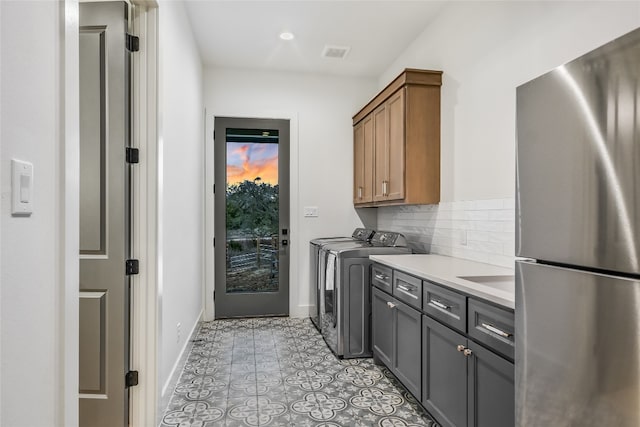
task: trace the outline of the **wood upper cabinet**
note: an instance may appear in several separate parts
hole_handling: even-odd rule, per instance
[[[373,202],[373,134],[374,130],[372,117],[367,117],[354,127],[354,194],[353,196],[354,204],[365,203]]]
[[[385,102],[385,109],[387,128],[387,142],[385,145],[385,150],[379,153],[376,151],[376,159],[379,154],[385,165],[384,193],[383,200],[403,200],[405,196],[405,154],[405,94],[406,88],[400,89]]]
[[[373,138],[374,155],[373,158],[373,200],[376,201],[384,200],[386,196],[386,192],[385,185],[388,178],[388,167],[387,156],[383,154],[388,152],[389,146],[386,105],[384,103],[371,114],[374,129]]]
[[[354,195],[358,196],[359,187],[366,187],[362,181],[369,182],[363,172],[367,164],[372,166],[372,199],[361,197],[354,197],[354,204],[358,207],[409,204],[427,204],[438,203],[440,198],[440,101],[441,71],[435,71],[407,69],[353,117],[354,129],[354,154],[355,164]],[[366,150],[358,148],[366,144],[361,141],[366,133],[359,129],[372,122],[373,131],[372,136],[373,158],[368,160]]]

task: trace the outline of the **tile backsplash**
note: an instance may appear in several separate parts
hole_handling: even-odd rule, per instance
[[[435,205],[426,205],[387,207],[378,207],[377,229],[394,231],[403,233],[414,251],[422,253],[431,253],[458,257],[513,268],[515,256],[515,198],[485,200],[446,202]]]

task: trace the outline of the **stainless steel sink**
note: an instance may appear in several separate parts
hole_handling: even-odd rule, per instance
[[[492,276],[457,276],[458,278],[487,286],[488,286],[507,291],[512,291],[514,288],[515,276],[511,275],[496,275]]]

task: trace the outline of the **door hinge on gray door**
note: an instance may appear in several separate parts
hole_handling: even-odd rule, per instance
[[[126,36],[126,48],[131,52],[138,52],[139,50],[139,37],[127,33]]]
[[[139,385],[138,384],[138,371],[130,371],[126,373],[125,378],[125,384],[126,388]]]
[[[126,275],[135,275],[139,274],[139,261],[136,259],[130,259],[125,261],[125,267]]]
[[[138,148],[126,147],[126,162],[131,164],[135,164],[139,163],[139,150]]]

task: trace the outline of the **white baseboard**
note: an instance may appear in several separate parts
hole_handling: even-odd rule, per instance
[[[158,420],[161,420],[165,410],[168,404],[179,379],[193,344],[192,339],[193,341],[195,335],[199,328],[203,316],[204,308],[200,313],[181,350],[180,354],[175,363],[167,380],[162,389],[160,402],[160,406],[158,409]]]
[[[291,308],[290,315],[290,317],[295,318],[301,318],[310,317],[310,315],[311,305],[299,305]]]

